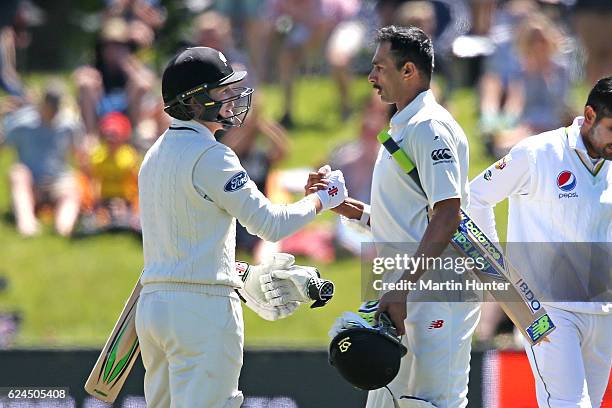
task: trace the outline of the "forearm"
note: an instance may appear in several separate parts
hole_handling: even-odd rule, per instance
[[[358,220],[361,218],[366,204],[358,200],[348,197],[344,201],[341,205],[332,209],[332,211],[349,219]]]
[[[286,205],[274,204],[260,192],[254,182],[249,179],[248,175],[233,152],[228,147],[218,144],[204,153],[197,162],[192,173],[193,186],[203,199],[211,202],[238,220],[250,233],[269,241],[277,241],[294,233],[314,219],[321,206],[318,197],[312,194],[295,203]]]
[[[274,242],[291,235],[299,230],[314,219],[317,212],[320,211],[320,202],[314,195],[310,195],[297,202],[288,205],[280,204],[273,204],[265,198],[256,199],[249,202],[245,202],[243,207],[236,214],[236,218],[246,227],[249,232],[258,236],[265,240]]]
[[[460,222],[459,207],[450,206],[446,206],[438,211],[434,208],[431,219],[418,247],[413,256],[416,258],[429,259],[439,257],[447,247]],[[421,267],[415,270],[405,271],[403,278],[413,281],[417,280],[427,271]]]

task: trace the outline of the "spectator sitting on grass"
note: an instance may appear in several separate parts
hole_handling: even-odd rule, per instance
[[[104,15],[104,19],[120,18],[124,19],[128,25],[129,33],[130,38],[138,48],[150,48],[153,44],[155,37],[155,33],[163,27],[166,19],[166,13],[159,0],[105,0],[106,8]]]
[[[268,42],[279,41],[278,68],[278,75],[283,96],[283,107],[284,111],[280,123],[287,128],[294,128],[293,109],[295,80],[302,64],[308,61],[308,56],[320,54],[330,34],[337,24],[355,15],[359,7],[359,2],[352,0],[269,0],[268,5],[268,19],[273,22],[273,29],[267,34]]]
[[[499,132],[494,139],[494,150],[498,156],[504,155],[517,143],[525,137],[553,128],[559,125],[571,125],[572,112],[567,102],[571,83],[567,58],[563,48],[564,38],[563,33],[559,31],[552,21],[542,14],[534,13],[525,19],[517,28],[515,39],[520,65],[520,69],[511,81],[511,85],[514,89],[515,106],[520,114],[516,124],[511,128]]]
[[[22,84],[16,69],[16,33],[13,26],[18,9],[19,2],[16,0],[5,0],[0,7],[0,89],[13,96],[23,96],[23,90]]]
[[[522,107],[520,101],[521,86],[514,82],[520,69],[520,62],[514,39],[516,35],[517,28],[529,15],[537,12],[537,5],[531,1],[525,0],[510,0],[495,11],[492,27],[489,36],[495,47],[493,53],[485,58],[483,66],[483,72],[479,81],[480,103],[480,129],[490,154],[494,154],[493,140],[499,132],[515,126],[520,115]]]
[[[78,89],[80,110],[88,136],[88,142],[96,141],[97,135],[97,126],[99,118],[110,112],[118,111],[126,114],[135,127],[142,118],[145,97],[154,82],[154,74],[142,64],[132,52],[129,29],[126,22],[119,18],[111,18],[103,25],[99,40],[96,46],[96,54],[94,66],[84,66],[77,69],[74,74],[75,81]]]
[[[98,228],[140,229],[137,219],[137,204],[138,200],[137,175],[141,157],[135,148],[129,144],[132,128],[129,119],[123,113],[113,112],[104,116],[100,121],[99,130],[101,137],[101,143],[93,149],[90,159],[90,168],[88,172],[91,176],[94,193],[94,207]]]
[[[7,114],[3,121],[6,138],[5,143],[16,148],[18,162],[10,168],[10,184],[12,201],[18,232],[26,237],[40,233],[40,228],[35,211],[48,203],[55,208],[55,228],[61,236],[70,236],[79,213],[80,201],[79,189],[74,175],[70,168],[68,157],[70,152],[82,154],[80,144],[82,133],[79,127],[59,114],[62,92],[59,87],[51,86],[46,90],[38,107],[26,105]]]

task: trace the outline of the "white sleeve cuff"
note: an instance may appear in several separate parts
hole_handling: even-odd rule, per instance
[[[364,204],[364,205],[361,217],[359,220],[359,224],[364,227],[367,228],[369,227],[368,223],[370,219],[371,207],[370,205],[366,204]]]

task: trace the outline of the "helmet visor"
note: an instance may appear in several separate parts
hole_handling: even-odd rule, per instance
[[[197,101],[206,109],[213,109],[218,111],[218,117],[220,122],[227,126],[238,127],[242,125],[250,108],[253,89],[246,87],[238,87],[230,85],[213,89],[209,91],[208,95],[211,99],[206,102],[198,98],[199,94],[194,96]]]
[[[201,112],[195,116],[201,120],[220,123],[227,127],[240,127],[244,122],[251,105],[251,100],[254,89],[246,87],[238,87],[229,85],[207,90],[203,87],[197,88],[186,93],[177,98],[179,104],[196,112]],[[193,103],[187,101],[193,98]]]

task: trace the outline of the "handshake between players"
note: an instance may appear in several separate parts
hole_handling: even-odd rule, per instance
[[[243,288],[237,291],[246,305],[258,314],[263,319],[272,321],[284,318],[294,313],[301,303],[313,301],[312,308],[324,306],[333,296],[334,290],[333,282],[321,278],[318,270],[314,267],[295,265],[295,256],[285,253],[277,253],[267,257],[260,265],[250,265],[244,262],[236,262],[236,270],[243,283]],[[320,202],[320,211],[335,208],[344,202],[348,195],[343,174],[340,170],[331,171],[330,166],[324,166],[319,172],[310,174],[305,194],[315,194]]]

